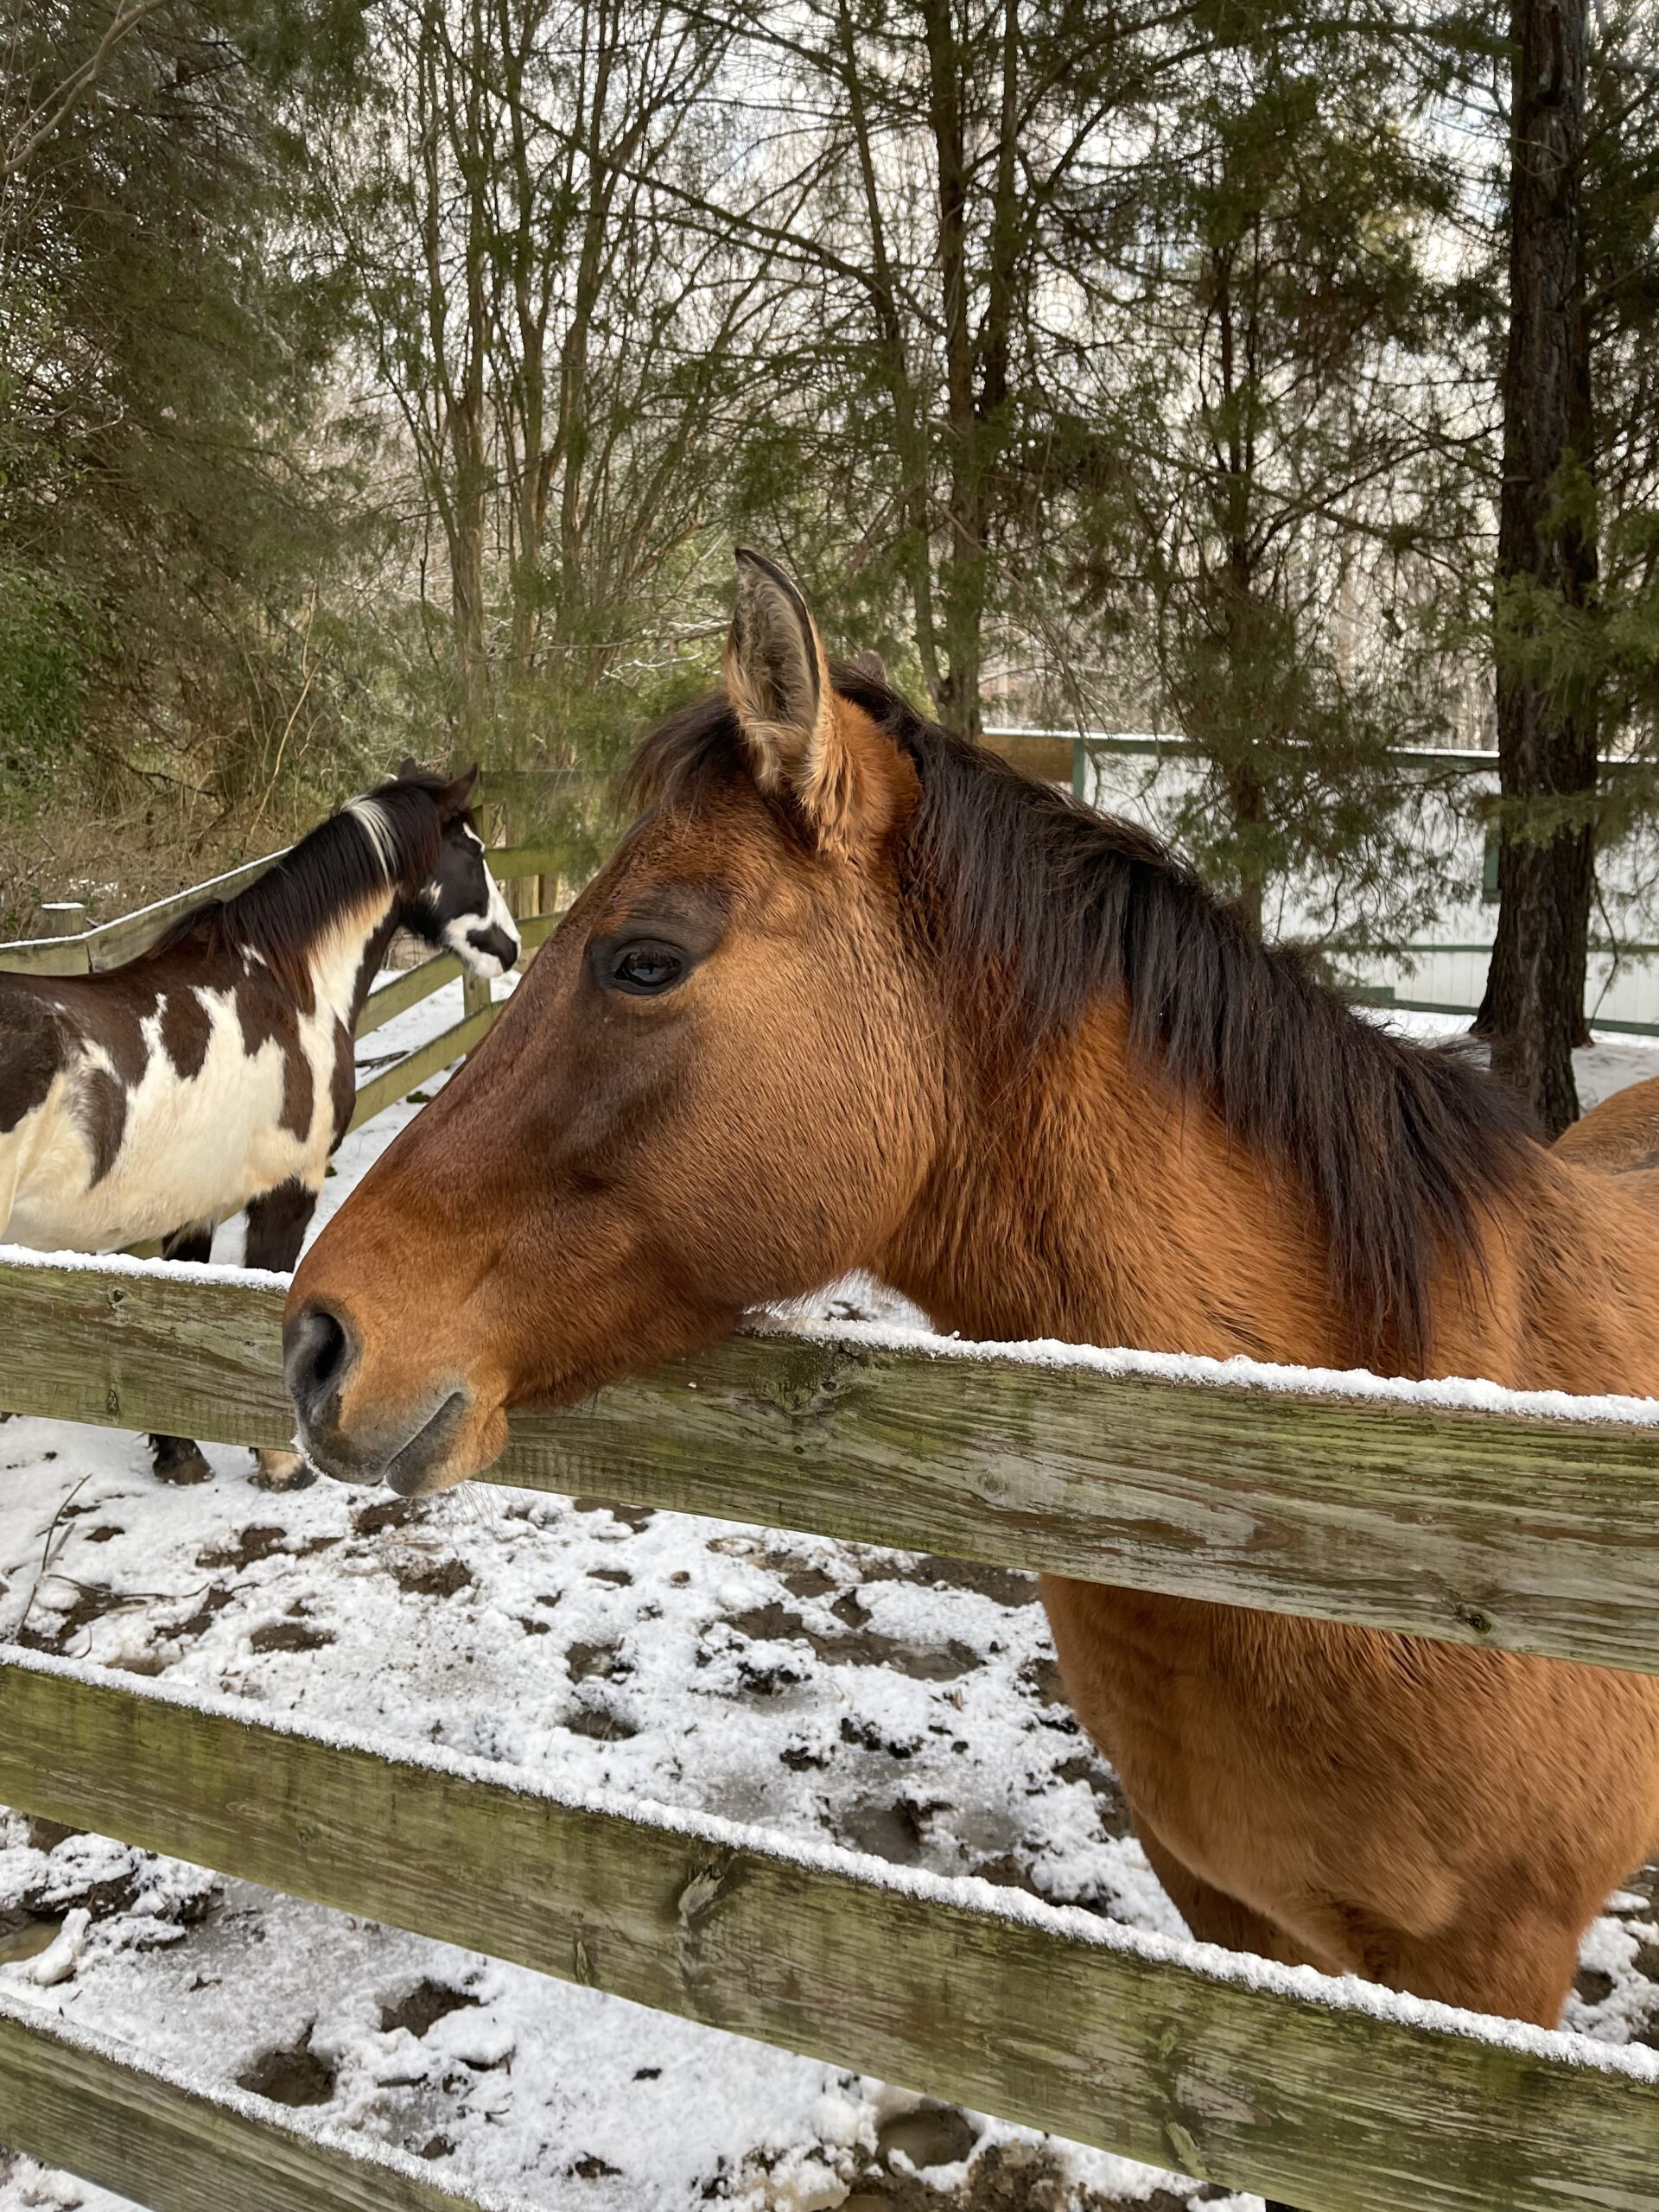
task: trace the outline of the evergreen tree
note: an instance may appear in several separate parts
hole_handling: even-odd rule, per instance
[[[1421,776],[1403,777],[1393,750],[1446,739],[1445,677],[1431,632],[1428,551],[1438,528],[1432,474],[1434,348],[1444,303],[1425,254],[1447,204],[1450,182],[1405,94],[1395,43],[1363,27],[1278,11],[1230,18],[1230,39],[1188,63],[1182,98],[1148,166],[1144,222],[1128,264],[1128,312],[1143,338],[1139,365],[1073,422],[1085,540],[1080,609],[1099,608],[1104,657],[1141,671],[1148,703],[1193,747],[1201,772],[1175,823],[1178,835],[1261,925],[1268,896],[1322,878],[1336,887],[1346,938],[1406,926],[1438,890],[1430,868],[1408,866]]]
[[[64,0],[15,22],[4,99],[10,164],[0,196],[0,364],[4,448],[0,499],[0,742],[15,802],[73,768],[84,790],[126,774],[209,793],[232,807],[285,771],[332,727],[330,653],[352,643],[320,595],[349,552],[357,491],[340,435],[321,446],[320,403],[339,315],[284,232],[303,145],[283,121],[283,40],[298,41],[315,60],[345,19],[182,1],[128,10],[116,38],[108,9]]]

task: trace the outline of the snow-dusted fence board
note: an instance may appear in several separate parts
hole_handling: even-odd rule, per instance
[[[394,976],[372,990],[357,1023],[356,1034],[360,1039],[461,976],[460,960],[451,953],[439,953]]]
[[[356,1129],[387,1107],[407,1096],[413,1088],[474,1050],[493,1025],[494,1004],[486,998],[484,1003],[465,1014],[462,1020],[396,1061],[392,1065],[358,1085],[349,1129]]]
[[[64,976],[104,972],[144,950],[174,919],[210,899],[230,897],[260,876],[281,853],[250,861],[221,874],[73,936],[0,943],[0,969]]]
[[[529,1784],[507,1770],[251,1717],[237,1701],[116,1685],[73,1662],[28,1657],[0,1667],[0,1800],[437,1938],[1229,2185],[1264,2190],[1319,2212],[1659,2211],[1659,2061],[1533,2030],[1487,2032],[1471,2016],[1133,1933],[1077,1910],[1059,1912],[985,1885],[917,1876],[825,1847],[791,1849],[725,1822]]]
[[[136,2062],[133,2051],[0,1994],[0,2142],[162,2212],[477,2212],[476,2203],[439,2187],[406,2155],[386,2151],[375,2155],[337,2135],[301,2129],[264,2101],[209,2088],[154,2062]]]
[[[838,1337],[748,1336],[611,1385],[582,1406],[555,1414],[520,1414],[494,1478],[1181,1594],[1659,1673],[1659,1409],[1640,1401],[1528,1397],[1478,1386],[1393,1385],[1304,1370],[1244,1369],[1278,1388],[1238,1380],[1234,1369],[1105,1354],[1035,1356],[851,1330]],[[293,1426],[279,1371],[279,1281],[128,1262],[54,1265],[16,1253],[0,1262],[1,1408],[258,1446],[286,1443]]]

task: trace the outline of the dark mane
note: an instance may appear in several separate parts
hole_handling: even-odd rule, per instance
[[[251,884],[228,899],[208,902],[185,913],[141,957],[149,960],[188,940],[212,950],[254,954],[263,960],[299,1002],[308,1002],[310,986],[306,956],[334,921],[385,891],[410,891],[429,878],[436,864],[442,836],[435,797],[445,785],[440,776],[424,773],[390,780],[365,796],[377,804],[390,832],[391,853],[383,855],[366,825],[346,807],[311,830]]]
[[[1430,1354],[1435,1273],[1445,1263],[1480,1268],[1484,1215],[1522,1175],[1530,1126],[1522,1106],[1486,1074],[1460,1042],[1432,1046],[1395,1035],[1356,1015],[1295,949],[1267,945],[1159,841],[1133,825],[1098,816],[1059,789],[1033,781],[988,750],[944,731],[861,670],[836,667],[836,690],[868,714],[916,767],[922,794],[899,861],[908,912],[948,988],[1015,1026],[1028,1046],[1073,1027],[1090,1002],[1122,990],[1128,1000],[1132,1041],[1179,1090],[1205,1099],[1243,1146],[1287,1165],[1319,1211],[1328,1239],[1333,1282],[1358,1324],[1370,1358],[1404,1373],[1421,1372]],[[677,715],[643,744],[628,777],[639,801],[682,798],[746,772],[736,724],[723,693]]]

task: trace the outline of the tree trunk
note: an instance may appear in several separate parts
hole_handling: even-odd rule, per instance
[[[1586,0],[1511,0],[1510,319],[1504,383],[1503,475],[1499,516],[1497,695],[1502,801],[1498,926],[1478,1031],[1491,1039],[1494,1068],[1524,1094],[1552,1138],[1578,1117],[1572,1048],[1583,1040],[1587,940],[1594,882],[1595,703],[1584,687],[1551,677],[1551,630],[1591,599],[1598,573],[1594,524],[1586,496],[1592,447],[1580,196],[1587,32]]]
[[[938,193],[938,239],[944,359],[948,548],[939,569],[944,663],[934,703],[941,722],[959,734],[977,739],[982,733],[982,629],[985,588],[985,478],[975,382],[976,353],[969,308],[968,162],[962,104],[962,58],[950,0],[925,0],[924,11],[928,39],[930,116]]]

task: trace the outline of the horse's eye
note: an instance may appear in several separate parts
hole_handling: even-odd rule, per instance
[[[637,995],[654,995],[664,991],[679,981],[685,969],[682,956],[666,946],[652,944],[635,944],[619,951],[612,964],[612,981],[621,989]]]

